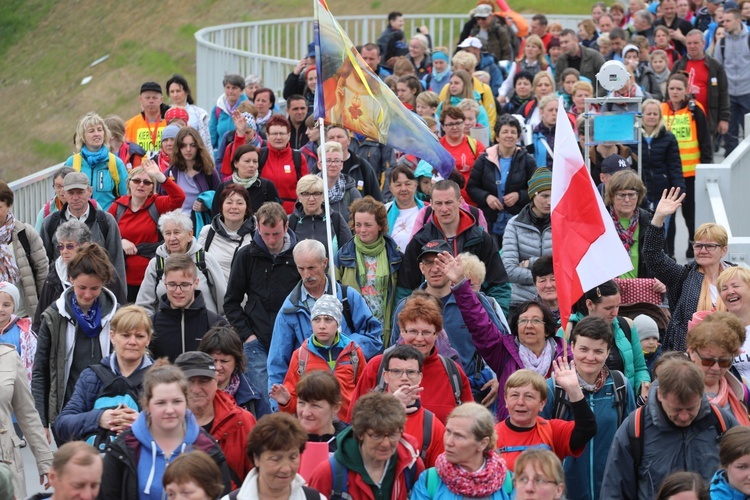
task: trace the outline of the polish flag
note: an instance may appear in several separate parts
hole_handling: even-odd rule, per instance
[[[551,198],[551,218],[554,268],[562,327],[566,328],[572,305],[588,290],[633,269],[632,262],[617,233],[614,224],[599,195],[581,154],[576,137],[560,98],[558,108],[554,153]]]

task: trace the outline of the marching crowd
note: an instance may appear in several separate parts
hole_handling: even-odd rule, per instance
[[[268,89],[257,75],[224,75],[224,92],[209,110],[196,106],[184,76],[141,84],[138,113],[130,119],[86,113],[75,129],[75,152],[51,179],[56,195],[40,209],[34,226],[13,216],[14,192],[0,180],[0,497],[27,497],[21,449],[29,446],[46,492],[30,498],[77,499],[460,499],[750,499],[750,271],[727,261],[727,230],[711,222],[695,227],[695,165],[710,162],[723,143],[727,156],[738,144],[739,127],[750,108],[749,0],[665,0],[611,5],[597,2],[575,32],[536,14],[530,23],[516,13],[483,0],[473,9],[455,48],[435,47],[425,26],[408,38],[401,13],[392,12],[382,36],[357,48],[363,60],[432,131],[457,162],[447,179],[426,162],[334,124],[321,131],[312,115],[317,77],[314,46],[287,77],[283,89]],[[591,174],[634,270],[585,291],[562,329],[552,257],[551,174],[559,96],[591,159]],[[606,60],[622,61],[630,80],[591,111],[633,111],[617,98],[642,97],[642,150],[616,143],[585,144],[585,98],[603,95],[595,76]],[[688,265],[674,261],[675,217],[680,208],[689,231]],[[283,114],[277,102],[279,92],[287,104]],[[324,205],[324,174],[330,211]]]

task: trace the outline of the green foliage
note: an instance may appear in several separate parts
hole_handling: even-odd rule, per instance
[[[55,2],[48,0],[2,0],[0,3],[0,58],[4,55],[7,50],[20,40],[28,33],[33,32],[41,20],[47,15]]]
[[[71,154],[72,144],[65,144],[61,142],[47,142],[37,139],[33,139],[31,146],[33,151],[46,159],[49,159],[51,162],[56,163],[63,161]]]

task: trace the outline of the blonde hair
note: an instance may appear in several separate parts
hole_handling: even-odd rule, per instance
[[[526,38],[525,45],[532,44],[539,48],[539,53],[537,57],[537,62],[541,70],[547,70],[548,64],[545,56],[546,52],[545,47],[540,37],[536,35],[531,35]],[[520,57],[517,60],[518,63],[522,62],[525,58],[525,53],[522,53]]]
[[[556,87],[554,79],[550,74],[545,71],[539,71],[534,77],[532,84],[532,88],[534,93],[536,92],[536,88],[539,82],[543,79],[547,79],[551,82],[552,91],[550,95],[555,95]]]
[[[340,143],[333,141],[327,141],[324,145],[320,145],[317,150],[318,158],[322,158],[324,150],[326,155],[331,153],[336,152],[343,155],[343,149]]]
[[[733,266],[722,271],[717,279],[716,284],[717,289],[720,291],[727,282],[733,279],[741,279],[746,285],[750,286],[750,269],[739,266]]]
[[[714,223],[703,223],[695,231],[694,240],[705,239],[714,241],[722,247],[726,247],[728,243],[728,235],[724,227]]]
[[[94,126],[102,126],[104,133],[103,146],[108,147],[111,139],[111,134],[109,129],[103,118],[94,112],[89,112],[81,118],[76,127],[75,147],[77,152],[80,152],[84,144],[84,135],[87,128]]]
[[[468,402],[457,407],[447,416],[446,423],[454,418],[464,418],[471,419],[472,423],[470,431],[476,440],[480,441],[485,438],[489,438],[489,441],[483,452],[486,453],[496,448],[498,436],[496,431],[494,418],[491,412],[484,406],[474,402]]]
[[[300,178],[296,186],[296,192],[299,198],[302,192],[307,192],[318,191],[322,192],[324,187],[322,178],[312,174],[308,174]]]
[[[474,279],[470,278],[475,278],[477,282],[482,283],[486,276],[486,265],[475,255],[468,252],[464,252],[459,255],[464,271],[464,275],[474,283]]]
[[[137,167],[132,169],[128,172],[127,183],[127,193],[131,194],[130,182],[136,175],[143,174],[147,174],[153,183],[150,194],[154,194],[157,184],[157,182],[154,176],[148,173],[144,167]]]
[[[428,107],[437,108],[440,102],[439,95],[432,91],[427,90],[418,94],[416,98],[416,102],[423,105]]]
[[[455,54],[451,60],[452,65],[458,70],[462,69],[472,74],[477,64],[477,59],[472,53],[464,51],[460,51]]]

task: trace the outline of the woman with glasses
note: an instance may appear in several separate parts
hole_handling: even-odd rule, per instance
[[[740,425],[749,426],[750,422],[748,415],[748,388],[731,371],[734,358],[738,356],[746,337],[745,329],[739,320],[730,312],[716,312],[707,315],[701,322],[689,329],[687,336],[687,351],[690,358],[703,372],[706,396],[710,402],[728,411],[736,418]]]
[[[353,407],[351,427],[339,433],[337,450],[330,458],[317,466],[309,479],[309,485],[329,498],[339,498],[344,488],[353,499],[376,498],[406,500],[410,495],[419,474],[424,470],[424,466],[416,451],[416,440],[403,432],[406,420],[405,411],[402,405],[394,395],[380,392],[371,392],[361,397]]]
[[[505,500],[510,497],[503,487],[509,474],[504,460],[496,453],[497,441],[493,415],[482,405],[475,403],[467,403],[453,410],[448,418],[443,439],[445,450],[438,458],[434,468],[427,469],[419,478],[412,494],[412,500],[480,498],[492,500]]]
[[[562,465],[560,460],[555,454],[548,450],[538,448],[524,451],[516,461],[516,474],[513,480],[515,488],[515,499],[520,500],[560,500],[564,498],[565,484]]]
[[[160,214],[181,208],[185,199],[185,193],[175,181],[161,172],[157,163],[151,159],[143,160],[143,165],[131,170],[128,175],[127,194],[116,199],[108,211],[116,220],[120,231],[125,259],[127,290],[127,302],[132,303],[136,300],[149,260],[155,256],[155,251],[162,240],[157,225]],[[155,188],[158,182],[165,194],[157,194]]]
[[[695,311],[728,310],[717,289],[717,279],[723,270],[734,265],[723,259],[727,252],[728,235],[724,228],[714,223],[704,223],[695,230],[695,240],[692,245],[696,260],[684,266],[678,264],[664,252],[665,244],[664,223],[668,216],[674,215],[685,197],[678,189],[670,189],[669,193],[665,190],[653,216],[651,223],[646,229],[643,247],[643,257],[648,267],[666,287],[671,318],[661,345],[665,351],[674,350],[685,351],[688,323]]]
[[[326,218],[324,209],[323,182],[322,178],[316,175],[309,174],[302,177],[297,183],[296,190],[298,198],[293,212],[289,217],[289,228],[297,235],[297,242],[306,239],[315,239],[324,245],[329,256],[336,255],[340,247],[351,240],[352,234],[346,219],[332,208],[330,213],[331,219],[332,241],[333,249],[328,249],[328,245],[326,225]]]
[[[350,214],[349,207],[353,201],[361,198],[362,196],[357,186],[357,182],[350,176],[342,172],[344,153],[341,145],[333,140],[325,143],[325,153],[323,150],[323,146],[318,147],[318,167],[320,171],[317,175],[321,177],[324,175],[323,156],[324,152],[325,154],[325,173],[328,183],[328,194],[331,210],[338,212],[346,221],[350,221]]]

